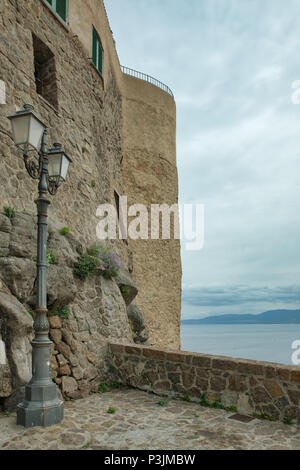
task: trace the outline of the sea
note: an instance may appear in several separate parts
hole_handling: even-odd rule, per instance
[[[181,336],[182,350],[207,354],[226,356],[272,362],[291,365],[300,365],[300,324],[275,324],[261,325],[255,324],[231,325],[227,324],[221,325],[208,325],[204,324],[194,325],[181,324]],[[294,350],[292,346],[296,340],[298,344]],[[298,364],[294,363],[296,357]]]

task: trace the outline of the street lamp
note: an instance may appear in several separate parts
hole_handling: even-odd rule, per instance
[[[46,127],[34,112],[31,105],[26,104],[22,110],[9,117],[11,124],[14,143],[23,151],[23,157],[26,169],[32,178],[39,180],[38,188],[39,192],[37,202],[38,225],[37,268],[37,286],[36,313],[34,323],[35,337],[32,342],[32,378],[25,388],[25,400],[17,406],[17,423],[26,427],[48,426],[62,422],[64,412],[63,403],[56,395],[56,385],[52,380],[49,373],[50,365],[50,347],[52,343],[49,338],[49,323],[47,317],[47,282],[46,275],[47,265],[46,261],[47,249],[47,212],[50,202],[47,198],[47,192],[54,196],[58,188],[66,179],[71,160],[62,149],[61,144],[57,143],[49,150],[46,145],[46,138],[47,134]],[[38,151],[38,159],[30,156],[30,152]]]

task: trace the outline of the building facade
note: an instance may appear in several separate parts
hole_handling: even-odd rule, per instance
[[[65,295],[64,289],[76,293],[76,298],[67,298],[63,301],[70,306],[71,323],[67,325],[74,337],[70,339],[67,333],[51,333],[61,345],[53,367],[60,370],[55,376],[58,384],[65,378],[65,390],[73,377],[80,383],[85,377],[76,378],[74,370],[80,366],[84,371],[86,358],[78,365],[73,357],[68,366],[58,360],[66,344],[73,351],[65,354],[77,355],[74,340],[81,344],[86,356],[90,358],[88,348],[91,340],[91,353],[97,355],[97,337],[93,337],[93,328],[100,335],[98,339],[103,347],[106,337],[130,342],[130,328],[124,314],[125,305],[109,301],[109,296],[115,297],[113,286],[102,281],[101,287],[81,284],[71,279],[72,264],[80,253],[96,241],[97,208],[100,204],[111,203],[117,207],[121,196],[127,196],[129,204],[143,204],[150,209],[151,204],[176,204],[178,200],[178,183],[176,163],[176,108],[173,96],[167,87],[147,77],[121,67],[106,13],[102,0],[3,0],[0,4],[0,79],[2,100],[0,106],[0,210],[11,206],[19,216],[8,223],[3,215],[0,224],[0,290],[6,295],[13,295],[28,311],[33,303],[32,297],[35,275],[34,248],[37,184],[28,177],[21,157],[13,143],[8,116],[21,109],[24,103],[30,103],[47,126],[49,147],[58,140],[72,159],[68,179],[51,200],[49,210],[50,246],[58,243],[63,267],[57,266],[49,275],[49,302],[56,306],[55,295]],[[150,333],[149,341],[151,345],[175,349],[180,349],[181,268],[179,240],[131,240],[128,236],[127,240],[109,240],[106,244],[118,254],[125,271],[131,275],[138,291],[135,301],[143,313]],[[65,240],[57,239],[57,231],[67,225],[71,234],[67,246]],[[5,337],[6,320],[0,304],[2,323],[0,336]],[[91,313],[101,302],[99,325]],[[2,373],[3,380],[11,381],[12,369]],[[88,362],[101,368],[101,359]],[[91,315],[90,325],[86,327],[87,315]],[[76,321],[72,332],[73,316]]]

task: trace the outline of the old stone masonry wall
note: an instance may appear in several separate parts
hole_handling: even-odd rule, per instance
[[[119,281],[106,279],[101,270],[85,282],[74,277],[74,265],[96,238],[96,208],[103,203],[114,203],[114,188],[123,193],[121,165],[122,155],[122,100],[109,50],[105,51],[105,73],[103,77],[96,70],[78,37],[68,26],[62,24],[42,0],[0,0],[0,79],[6,84],[6,102],[0,106],[0,339],[5,358],[0,360],[0,404],[11,410],[23,398],[24,386],[31,378],[31,340],[33,336],[33,312],[35,305],[36,251],[37,237],[36,212],[37,182],[32,180],[25,170],[22,156],[13,143],[8,117],[25,104],[30,102],[47,127],[49,148],[55,142],[59,141],[72,160],[67,180],[54,198],[50,196],[48,250],[55,252],[55,262],[48,268],[48,304],[50,316],[50,336],[53,342],[51,365],[51,374],[66,399],[84,396],[97,388],[97,384],[106,375],[105,358],[107,341],[112,338],[130,342],[133,336],[126,308],[134,309],[132,301],[137,292],[131,280],[132,255],[123,241],[111,241],[107,247],[118,256],[123,269]],[[146,341],[147,333],[142,319],[134,334],[135,339]],[[134,294],[129,297],[120,291],[125,285]],[[54,313],[70,311],[68,320]],[[58,231],[63,227],[68,227],[70,233],[64,236]],[[6,207],[16,216],[10,218],[4,214]],[[111,36],[108,23],[103,34]],[[43,79],[43,88],[38,78]]]
[[[74,276],[74,268],[84,252],[82,244],[70,233],[62,235],[54,225],[49,226],[48,247],[54,261],[47,269],[48,302],[50,330],[50,337],[53,342],[50,369],[51,375],[65,399],[80,398],[98,390],[99,383],[105,379],[108,373],[107,364],[107,344],[109,340],[132,342],[136,340],[146,341],[148,337],[145,325],[130,323],[128,317],[139,319],[129,315],[134,308],[133,300],[137,292],[128,272],[122,264],[118,278],[106,278],[105,264],[100,261],[96,273],[84,280]],[[30,342],[33,337],[33,322],[36,293],[36,271],[35,264],[36,234],[35,217],[28,214],[16,213],[12,219],[0,213],[0,341],[4,348],[0,363],[0,403],[7,409],[11,410],[23,399],[25,386],[31,378],[31,347]]]
[[[119,344],[112,342],[110,346],[110,362],[115,366],[117,373],[117,378],[123,383],[139,389],[173,397],[178,397],[197,402],[204,406],[225,407],[246,414],[287,422],[291,420],[300,424],[300,371],[299,367],[256,361],[213,356],[188,352],[174,352],[142,346],[135,346]]]

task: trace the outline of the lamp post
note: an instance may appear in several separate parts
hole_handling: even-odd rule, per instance
[[[47,192],[54,196],[58,188],[66,179],[71,160],[65,153],[60,144],[56,143],[51,150],[47,148],[46,142],[47,132],[46,127],[43,123],[35,114],[31,105],[25,104],[23,110],[9,117],[11,124],[14,142],[23,152],[23,157],[26,169],[30,176],[38,181],[38,197],[36,201],[37,206],[38,226],[37,259],[37,293],[34,326],[35,336],[32,342],[32,378],[25,388],[25,400],[17,406],[17,423],[26,427],[47,426],[60,423],[63,418],[63,402],[56,395],[56,385],[52,380],[49,373],[50,365],[50,348],[52,343],[49,338],[49,323],[47,317],[47,282],[46,275],[47,265],[46,261],[47,249],[47,213],[50,202],[47,198]],[[30,156],[30,152],[38,151],[38,158]]]

